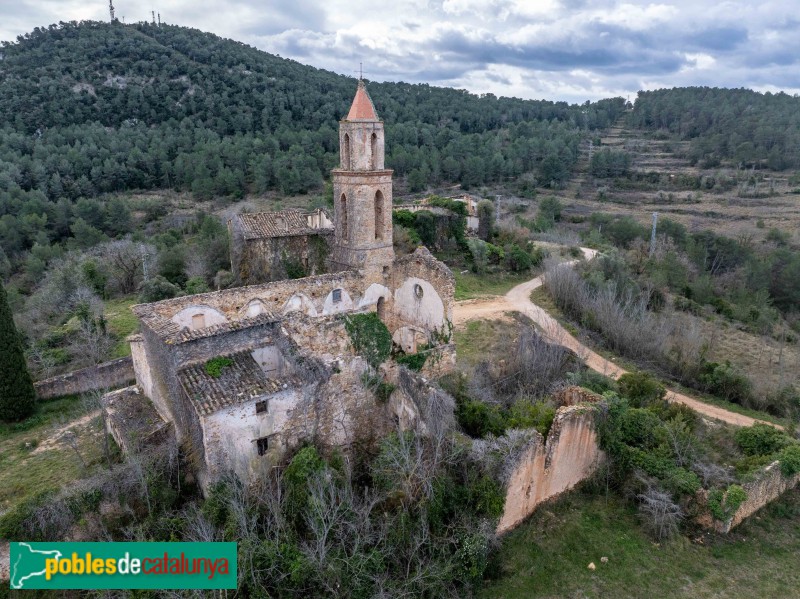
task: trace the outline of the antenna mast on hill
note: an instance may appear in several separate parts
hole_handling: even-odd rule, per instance
[[[156,22],[155,11],[151,11],[152,17],[152,24],[155,25],[156,25]]]
[[[110,21],[113,23],[115,20],[115,10],[113,4],[113,0],[109,0]]]
[[[158,25],[160,28],[161,22],[160,15],[160,11],[158,14]]]

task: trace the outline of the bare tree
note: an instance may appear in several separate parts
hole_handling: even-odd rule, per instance
[[[640,502],[639,511],[643,518],[645,526],[654,537],[659,540],[665,540],[678,533],[680,524],[684,517],[683,513],[679,505],[675,503],[669,493],[650,486],[646,491],[638,496]]]

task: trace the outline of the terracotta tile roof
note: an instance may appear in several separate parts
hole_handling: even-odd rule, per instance
[[[242,232],[244,239],[255,239],[281,237],[297,235],[318,234],[333,231],[333,227],[312,228],[308,224],[308,217],[314,214],[291,209],[276,212],[245,213],[237,216],[241,225]]]
[[[169,345],[176,345],[203,338],[209,337],[259,325],[278,322],[281,317],[269,312],[264,312],[256,316],[243,318],[239,320],[226,322],[195,330],[187,328],[182,329],[170,319],[155,312],[150,309],[151,304],[135,305],[133,310],[143,324],[152,330]]]
[[[182,387],[200,415],[209,415],[225,407],[263,396],[273,394],[288,388],[299,387],[302,383],[299,378],[292,376],[269,379],[248,351],[226,356],[232,361],[231,365],[223,367],[219,377],[213,377],[206,372],[204,363],[188,366],[177,373]]]
[[[349,121],[379,121],[378,117],[371,99],[362,80],[360,81],[352,104],[346,120]]]

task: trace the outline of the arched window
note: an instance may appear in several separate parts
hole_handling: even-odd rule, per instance
[[[375,240],[382,240],[384,235],[384,196],[380,190],[375,193]]]
[[[341,226],[341,238],[346,241],[348,238],[348,220],[347,199],[345,194],[342,193],[340,203],[340,214],[341,218],[340,222]]]
[[[377,137],[376,133],[372,133],[371,138],[371,143],[370,166],[370,170],[376,170],[378,163],[377,156],[378,150]]]
[[[351,170],[351,158],[350,139],[348,134],[344,134],[344,140],[341,159],[342,163],[342,168],[345,170]]]

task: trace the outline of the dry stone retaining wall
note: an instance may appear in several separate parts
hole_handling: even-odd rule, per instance
[[[755,480],[741,485],[747,494],[747,498],[739,507],[731,519],[726,522],[714,521],[714,527],[718,532],[727,533],[740,524],[747,518],[779,497],[787,491],[797,486],[800,481],[800,473],[787,477],[782,475],[779,462],[775,461],[764,469]]]

